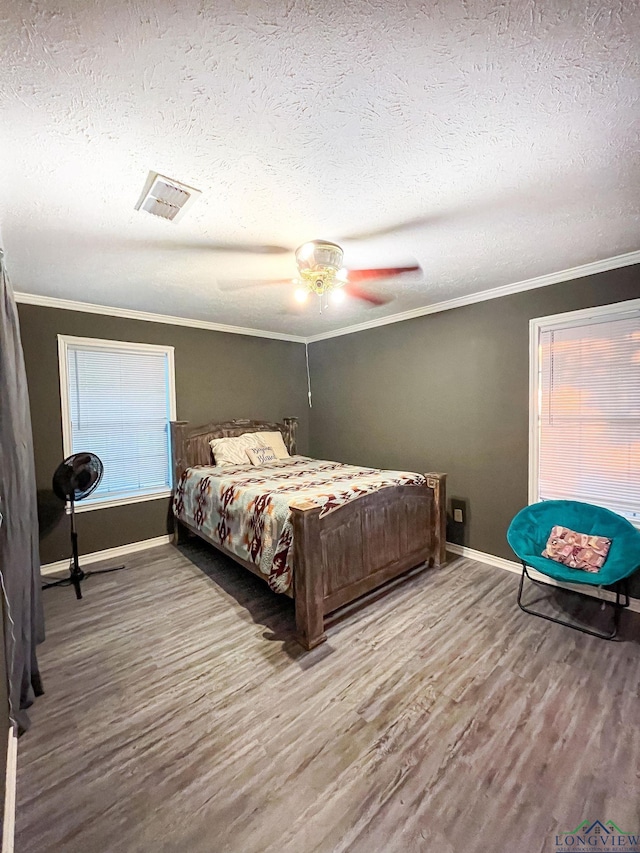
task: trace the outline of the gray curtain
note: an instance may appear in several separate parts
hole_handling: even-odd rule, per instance
[[[37,499],[31,421],[26,377],[16,304],[0,249],[0,512],[2,516],[0,527],[0,563],[5,601],[5,637],[11,714],[20,731],[28,729],[29,720],[25,711],[43,691],[36,655],[36,645],[44,640],[44,618],[42,609],[38,533]]]

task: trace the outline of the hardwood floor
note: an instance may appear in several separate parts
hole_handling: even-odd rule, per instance
[[[169,546],[130,556],[128,571],[87,580],[82,603],[66,587],[45,592],[48,639],[38,653],[47,691],[31,710],[32,728],[19,742],[17,853],[225,853],[437,853],[533,853],[555,851],[554,834],[572,829],[585,820],[612,820],[626,832],[640,831],[640,618],[624,614],[620,642],[601,641],[524,614],[516,606],[517,576],[460,558],[441,569],[423,573],[328,630],[329,642],[309,653],[292,642],[293,602],[272,594],[262,582],[204,546],[193,543],[179,551]],[[552,592],[551,607],[567,598]]]

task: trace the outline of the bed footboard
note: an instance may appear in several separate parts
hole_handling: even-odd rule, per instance
[[[398,486],[377,491],[353,501],[320,518],[321,508],[305,509],[292,508],[294,532],[294,592],[297,630],[300,642],[309,650],[326,640],[323,617],[409,570],[422,564],[439,565],[445,563],[446,493],[446,474],[429,473],[425,487]]]

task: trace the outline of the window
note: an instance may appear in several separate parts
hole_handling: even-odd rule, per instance
[[[531,383],[530,502],[552,499],[577,500],[606,507],[618,513],[640,528],[640,299],[531,321]]]
[[[77,510],[118,505],[169,496],[172,482],[169,421],[175,419],[175,397],[173,347],[169,347],[72,337],[58,335],[64,456],[79,452],[93,452],[103,461],[104,475],[98,487],[89,498],[78,504]]]

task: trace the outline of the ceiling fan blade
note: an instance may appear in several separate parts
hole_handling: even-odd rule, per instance
[[[243,243],[239,243],[176,241],[148,241],[140,244],[153,248],[171,251],[200,251],[207,252],[270,255],[277,255],[291,253],[291,248],[276,245]]]
[[[394,277],[404,273],[422,271],[418,264],[414,264],[410,266],[387,268],[361,269],[348,270],[347,277],[349,283],[354,283]]]
[[[437,225],[442,221],[446,221],[448,216],[444,215],[433,214],[418,217],[368,230],[350,234],[341,238],[345,241],[356,241],[367,240],[421,227]]]
[[[377,295],[369,292],[360,287],[356,284],[351,282],[344,286],[344,290],[348,295],[366,302],[373,306],[380,306],[385,305],[393,301],[393,297]]]
[[[445,205],[441,204],[431,212],[427,212],[401,221],[380,226],[342,236],[342,240],[362,241],[422,228],[455,227],[464,226],[498,214],[510,211],[518,212],[523,210],[549,211],[549,196],[548,187],[553,186],[556,192],[561,185],[565,187],[565,194],[572,193],[576,184],[575,175],[571,175],[565,167],[561,173],[547,173],[547,183],[542,181],[514,186],[510,188],[495,186],[493,190],[484,192],[480,198],[467,198],[461,203]]]
[[[223,279],[217,281],[218,288],[223,291],[231,291],[266,286],[281,285],[293,285],[293,279],[290,278],[286,279],[273,280],[247,279],[235,279],[227,280]]]

